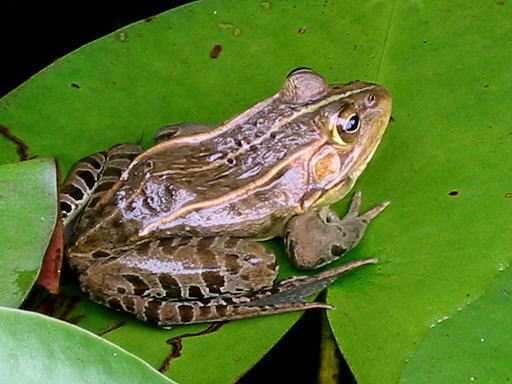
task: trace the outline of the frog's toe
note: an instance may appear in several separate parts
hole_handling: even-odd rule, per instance
[[[359,218],[363,221],[369,222],[379,215],[382,211],[392,203],[389,201],[385,201],[372,208],[359,216]]]
[[[360,213],[360,209],[362,201],[362,191],[357,191],[354,195],[352,199],[351,204],[347,213],[344,217],[344,220],[357,218],[363,222],[368,223],[380,214],[385,208],[392,203],[389,201],[385,201],[372,208],[364,213]]]
[[[364,265],[377,263],[377,259],[373,258],[367,259],[359,259],[327,270],[312,276],[297,276],[278,282],[274,288],[267,295],[251,301],[249,305],[275,305],[289,303],[305,303],[305,298],[319,292],[330,285],[341,275],[349,271]]]

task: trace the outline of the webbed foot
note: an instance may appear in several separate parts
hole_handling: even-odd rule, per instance
[[[347,213],[341,220],[330,207],[324,207],[317,211],[309,212],[293,217],[287,225],[285,239],[290,259],[298,268],[307,269],[317,268],[336,260],[353,248],[360,242],[370,222],[382,212],[391,203],[387,200],[364,213],[359,213],[362,199],[362,192],[356,192]]]

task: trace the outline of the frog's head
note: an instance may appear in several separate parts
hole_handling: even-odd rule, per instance
[[[317,191],[305,205],[322,205],[329,204],[341,198],[349,191],[372,157],[381,140],[390,119],[392,102],[391,97],[385,88],[379,85],[360,81],[355,81],[345,84],[330,85],[318,74],[308,69],[298,69],[289,75],[280,93],[281,98],[292,100],[296,103],[303,103],[304,107],[310,110],[313,123],[322,132],[325,142],[310,160],[311,190]]]

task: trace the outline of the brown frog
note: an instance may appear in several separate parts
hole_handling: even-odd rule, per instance
[[[375,152],[390,118],[391,98],[383,86],[357,81],[339,85],[330,85],[318,74],[307,68],[291,72],[279,92],[216,128],[193,124],[179,124],[163,128],[156,134],[156,145],[144,151],[137,145],[119,145],[81,160],[71,172],[61,192],[61,210],[69,234],[68,261],[79,276],[81,287],[93,300],[115,309],[133,313],[140,319],[166,325],[236,319],[313,308],[329,308],[325,303],[308,302],[303,299],[329,285],[343,272],[363,264],[374,263],[374,259],[357,260],[308,277],[300,276],[276,282],[278,269],[274,254],[258,241],[284,235],[290,258],[298,268],[313,269],[337,259],[358,244],[369,222],[387,206],[386,202],[363,214],[358,213],[362,195],[356,194],[347,215],[341,219],[327,207],[347,194]]]

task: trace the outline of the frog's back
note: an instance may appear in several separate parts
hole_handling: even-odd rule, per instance
[[[227,123],[209,132],[174,138],[153,147],[135,159],[120,181],[94,213],[88,215],[87,227],[94,227],[91,222],[96,217],[100,227],[111,228],[114,221],[126,227],[122,232],[133,238],[150,234],[163,236],[186,235],[210,236],[218,234],[244,236],[270,237],[279,233],[284,220],[298,209],[308,188],[308,161],[312,155],[325,140],[309,114],[296,112],[296,106],[276,101],[274,96]]]

